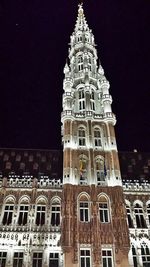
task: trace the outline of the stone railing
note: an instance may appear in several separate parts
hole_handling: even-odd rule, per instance
[[[17,188],[47,188],[62,188],[62,183],[60,179],[56,180],[57,179],[50,179],[49,177],[45,178],[46,177],[41,177],[39,180],[35,178],[25,178],[21,176],[19,178],[18,175],[16,179],[16,177],[10,178],[5,177],[0,179],[0,187]]]

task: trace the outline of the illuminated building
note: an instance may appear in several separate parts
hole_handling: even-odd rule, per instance
[[[120,158],[122,177],[120,171],[114,128],[116,120],[111,108],[112,98],[109,92],[109,83],[105,77],[101,64],[97,65],[98,60],[93,33],[89,28],[84,15],[83,7],[79,5],[78,15],[74,31],[71,36],[69,53],[69,57],[64,69],[62,127],[63,153],[59,151],[37,150],[1,149],[0,154],[0,201],[1,205],[0,228],[0,267],[6,267],[27,267],[31,266],[36,267],[133,267],[146,267],[150,266],[150,244],[149,239],[150,207],[148,177],[150,163],[147,155],[143,156],[136,152],[130,153],[120,153]],[[144,177],[136,166],[144,167]],[[142,156],[145,161],[143,165]]]

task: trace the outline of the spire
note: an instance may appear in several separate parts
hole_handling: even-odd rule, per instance
[[[81,31],[85,30],[83,31],[89,31],[89,28],[84,14],[83,3],[82,3],[78,5],[78,14],[75,27],[75,31],[81,30]]]

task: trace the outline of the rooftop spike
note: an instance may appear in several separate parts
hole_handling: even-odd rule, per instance
[[[82,31],[85,30],[83,31],[89,30],[89,28],[84,14],[83,3],[83,2],[79,4],[78,7],[78,14],[76,23],[75,27],[75,31],[79,31],[78,30]]]

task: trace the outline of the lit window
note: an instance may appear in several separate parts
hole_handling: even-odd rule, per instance
[[[99,129],[97,128],[95,128],[94,131],[94,143],[95,147],[101,147],[102,146],[101,139],[101,133]]]
[[[12,223],[12,219],[13,215],[14,205],[6,205],[5,207],[2,223],[4,225],[8,225]]]
[[[129,206],[127,204],[126,206],[127,216],[128,224],[129,228],[134,228],[133,221],[131,217],[131,210]]]
[[[79,141],[79,146],[85,146],[86,144],[86,140],[85,129],[82,127],[80,127],[78,131]]]
[[[54,226],[59,226],[60,224],[60,204],[58,203],[52,203],[51,210],[51,225]]]
[[[57,253],[50,253],[49,260],[49,267],[59,267],[59,254]]]
[[[113,262],[112,251],[109,249],[103,249],[102,252],[102,263],[103,265],[101,266],[106,267],[113,267]]]
[[[146,228],[146,224],[143,213],[143,208],[138,204],[136,204],[134,208],[135,215],[137,228]]]
[[[132,246],[132,251],[133,261],[134,267],[138,267],[137,254],[136,250],[134,246]]]
[[[78,58],[78,70],[81,71],[83,70],[83,58],[84,57],[80,56]]]
[[[88,222],[89,220],[89,203],[87,202],[81,202],[79,203],[80,215],[80,221],[83,222]]]
[[[4,251],[0,252],[0,265],[1,267],[5,267],[6,265],[7,252],[2,252]]]
[[[100,222],[104,223],[108,223],[110,221],[109,216],[109,212],[108,203],[107,199],[103,196],[101,196],[99,202],[99,214]]]
[[[103,160],[99,158],[96,160],[96,173],[97,181],[97,185],[104,185],[106,184],[106,180],[107,172],[104,160]]]
[[[90,249],[80,249],[80,267],[91,267],[91,260]]]
[[[79,93],[79,110],[85,110],[85,94],[83,90],[80,90]]]
[[[28,212],[29,207],[26,205],[21,205],[20,207],[18,220],[18,224],[21,225],[26,225],[27,224]]]
[[[36,222],[37,225],[41,225],[45,224],[45,206],[37,206]]]
[[[141,255],[142,257],[143,267],[149,267],[150,265],[150,250],[147,245],[141,245]]]
[[[23,265],[23,252],[15,252],[14,254],[13,263],[13,267],[22,267]]]
[[[33,256],[32,267],[42,267],[42,262],[43,254],[41,253],[33,253]]]

